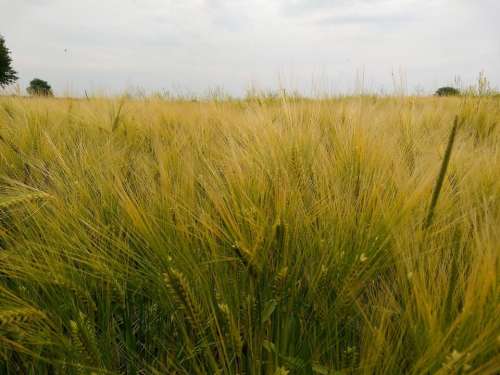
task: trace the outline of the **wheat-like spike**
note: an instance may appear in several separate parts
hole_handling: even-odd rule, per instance
[[[256,263],[254,257],[249,251],[242,249],[242,247],[237,244],[233,244],[232,248],[238,256],[242,262],[248,269],[253,277],[257,277],[259,273],[259,268]]]
[[[343,352],[341,356],[341,367],[344,368],[351,368],[355,367],[358,361],[359,355],[357,348],[354,346],[348,346]]]
[[[32,193],[20,194],[15,196],[7,197],[0,199],[0,209],[6,209],[19,204],[49,197],[48,193],[40,192],[30,192]]]
[[[192,329],[196,332],[201,333],[201,310],[198,304],[195,300],[188,281],[182,272],[178,271],[171,267],[168,272],[164,274],[165,281],[172,296],[177,304],[182,307],[182,309],[186,311],[187,319],[191,325]]]
[[[5,144],[11,148],[15,153],[21,156],[23,155],[22,151],[14,144],[8,141],[3,137],[0,134],[0,142],[1,142]]]
[[[81,339],[79,326],[77,322],[73,320],[70,320],[70,332],[71,340],[74,351],[78,354],[80,358],[84,358],[87,363],[90,363],[91,361],[85,348],[85,346]],[[80,372],[82,371],[81,365],[76,365],[77,371]]]
[[[88,318],[84,313],[80,311],[79,314],[79,318],[81,323],[80,327],[80,331],[85,339],[85,344],[86,351],[90,357],[96,359],[91,362],[95,365],[100,365],[99,360],[100,356],[99,351],[96,335],[95,328],[91,323]]]
[[[36,319],[40,317],[40,312],[32,308],[16,308],[10,310],[0,311],[0,327],[5,328],[9,326],[17,326],[28,322]]]
[[[232,338],[236,351],[238,357],[242,356],[241,355],[243,344],[240,331],[235,321],[232,313],[228,305],[219,301],[218,306],[219,310],[224,318],[225,323],[229,330],[229,334]]]
[[[283,297],[286,281],[288,274],[288,267],[285,266],[278,271],[275,277],[273,284],[273,291],[275,299],[278,301]]]
[[[240,329],[235,323],[231,331],[235,345],[236,353],[238,357],[241,357],[242,355],[244,343],[240,330]]]
[[[314,295],[319,297],[314,298],[312,302],[313,311],[321,322],[324,322],[329,310],[328,298],[324,298],[329,295],[331,287],[329,284],[330,279],[329,277],[329,269],[326,265],[322,265],[319,272],[315,282],[313,291]]]
[[[95,330],[93,326],[83,312],[79,311],[77,322],[74,320],[70,320],[70,333],[71,341],[74,351],[78,354],[79,358],[83,359],[85,363],[77,363],[73,365],[76,369],[78,373],[86,374],[90,373],[84,368],[87,366],[99,367],[101,364],[99,347],[97,341]]]

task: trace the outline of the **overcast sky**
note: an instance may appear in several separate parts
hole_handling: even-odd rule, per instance
[[[173,0],[0,0],[0,31],[12,52],[15,68],[19,73],[21,86],[25,87],[33,77],[48,80],[58,94],[82,95],[83,91],[115,93],[140,86],[148,91],[165,89],[178,92],[204,94],[211,88],[220,87],[233,94],[241,94],[251,85],[261,89],[285,88],[300,90],[305,93],[331,91],[352,91],[364,84],[364,90],[391,92],[394,88],[394,76],[399,84],[401,76],[405,79],[410,93],[420,88],[429,92],[442,85],[453,83],[457,75],[466,84],[473,83],[480,71],[484,71],[494,87],[500,87],[500,0]]]

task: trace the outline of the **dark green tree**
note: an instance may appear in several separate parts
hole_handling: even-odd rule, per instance
[[[437,96],[456,96],[460,95],[460,91],[458,89],[451,87],[442,87],[438,89],[435,94]]]
[[[52,90],[50,85],[45,81],[37,78],[36,78],[31,81],[29,86],[27,89],[28,94],[32,95],[33,96],[53,96]]]
[[[18,77],[16,72],[11,66],[12,60],[10,56],[10,50],[6,47],[4,38],[0,34],[0,88],[8,85],[16,81]]]

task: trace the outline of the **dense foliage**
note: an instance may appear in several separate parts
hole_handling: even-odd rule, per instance
[[[52,89],[48,82],[37,78],[36,78],[31,81],[29,86],[27,89],[28,94],[29,94],[33,96],[53,96]]]
[[[440,96],[456,96],[460,95],[460,91],[458,89],[451,87],[441,87],[436,91],[435,95]]]
[[[0,99],[0,373],[5,374],[410,374],[498,374],[500,370],[500,253],[500,107],[497,99],[485,98],[387,98],[365,97],[336,100],[310,101],[283,97],[272,101],[167,102],[159,100]]]
[[[17,74],[12,67],[12,60],[10,56],[10,51],[6,46],[4,38],[0,34],[0,88],[1,88],[15,82],[17,79]]]

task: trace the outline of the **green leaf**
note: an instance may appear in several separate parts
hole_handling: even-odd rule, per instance
[[[270,353],[276,353],[276,348],[274,343],[268,340],[264,340],[263,343],[263,345],[264,349]]]
[[[268,301],[265,306],[262,315],[262,323],[264,323],[269,320],[269,319],[276,308],[277,306],[277,301],[274,299],[272,299]]]
[[[316,363],[312,365],[312,371],[315,373],[322,375],[342,375],[342,372],[330,369],[327,367]]]

